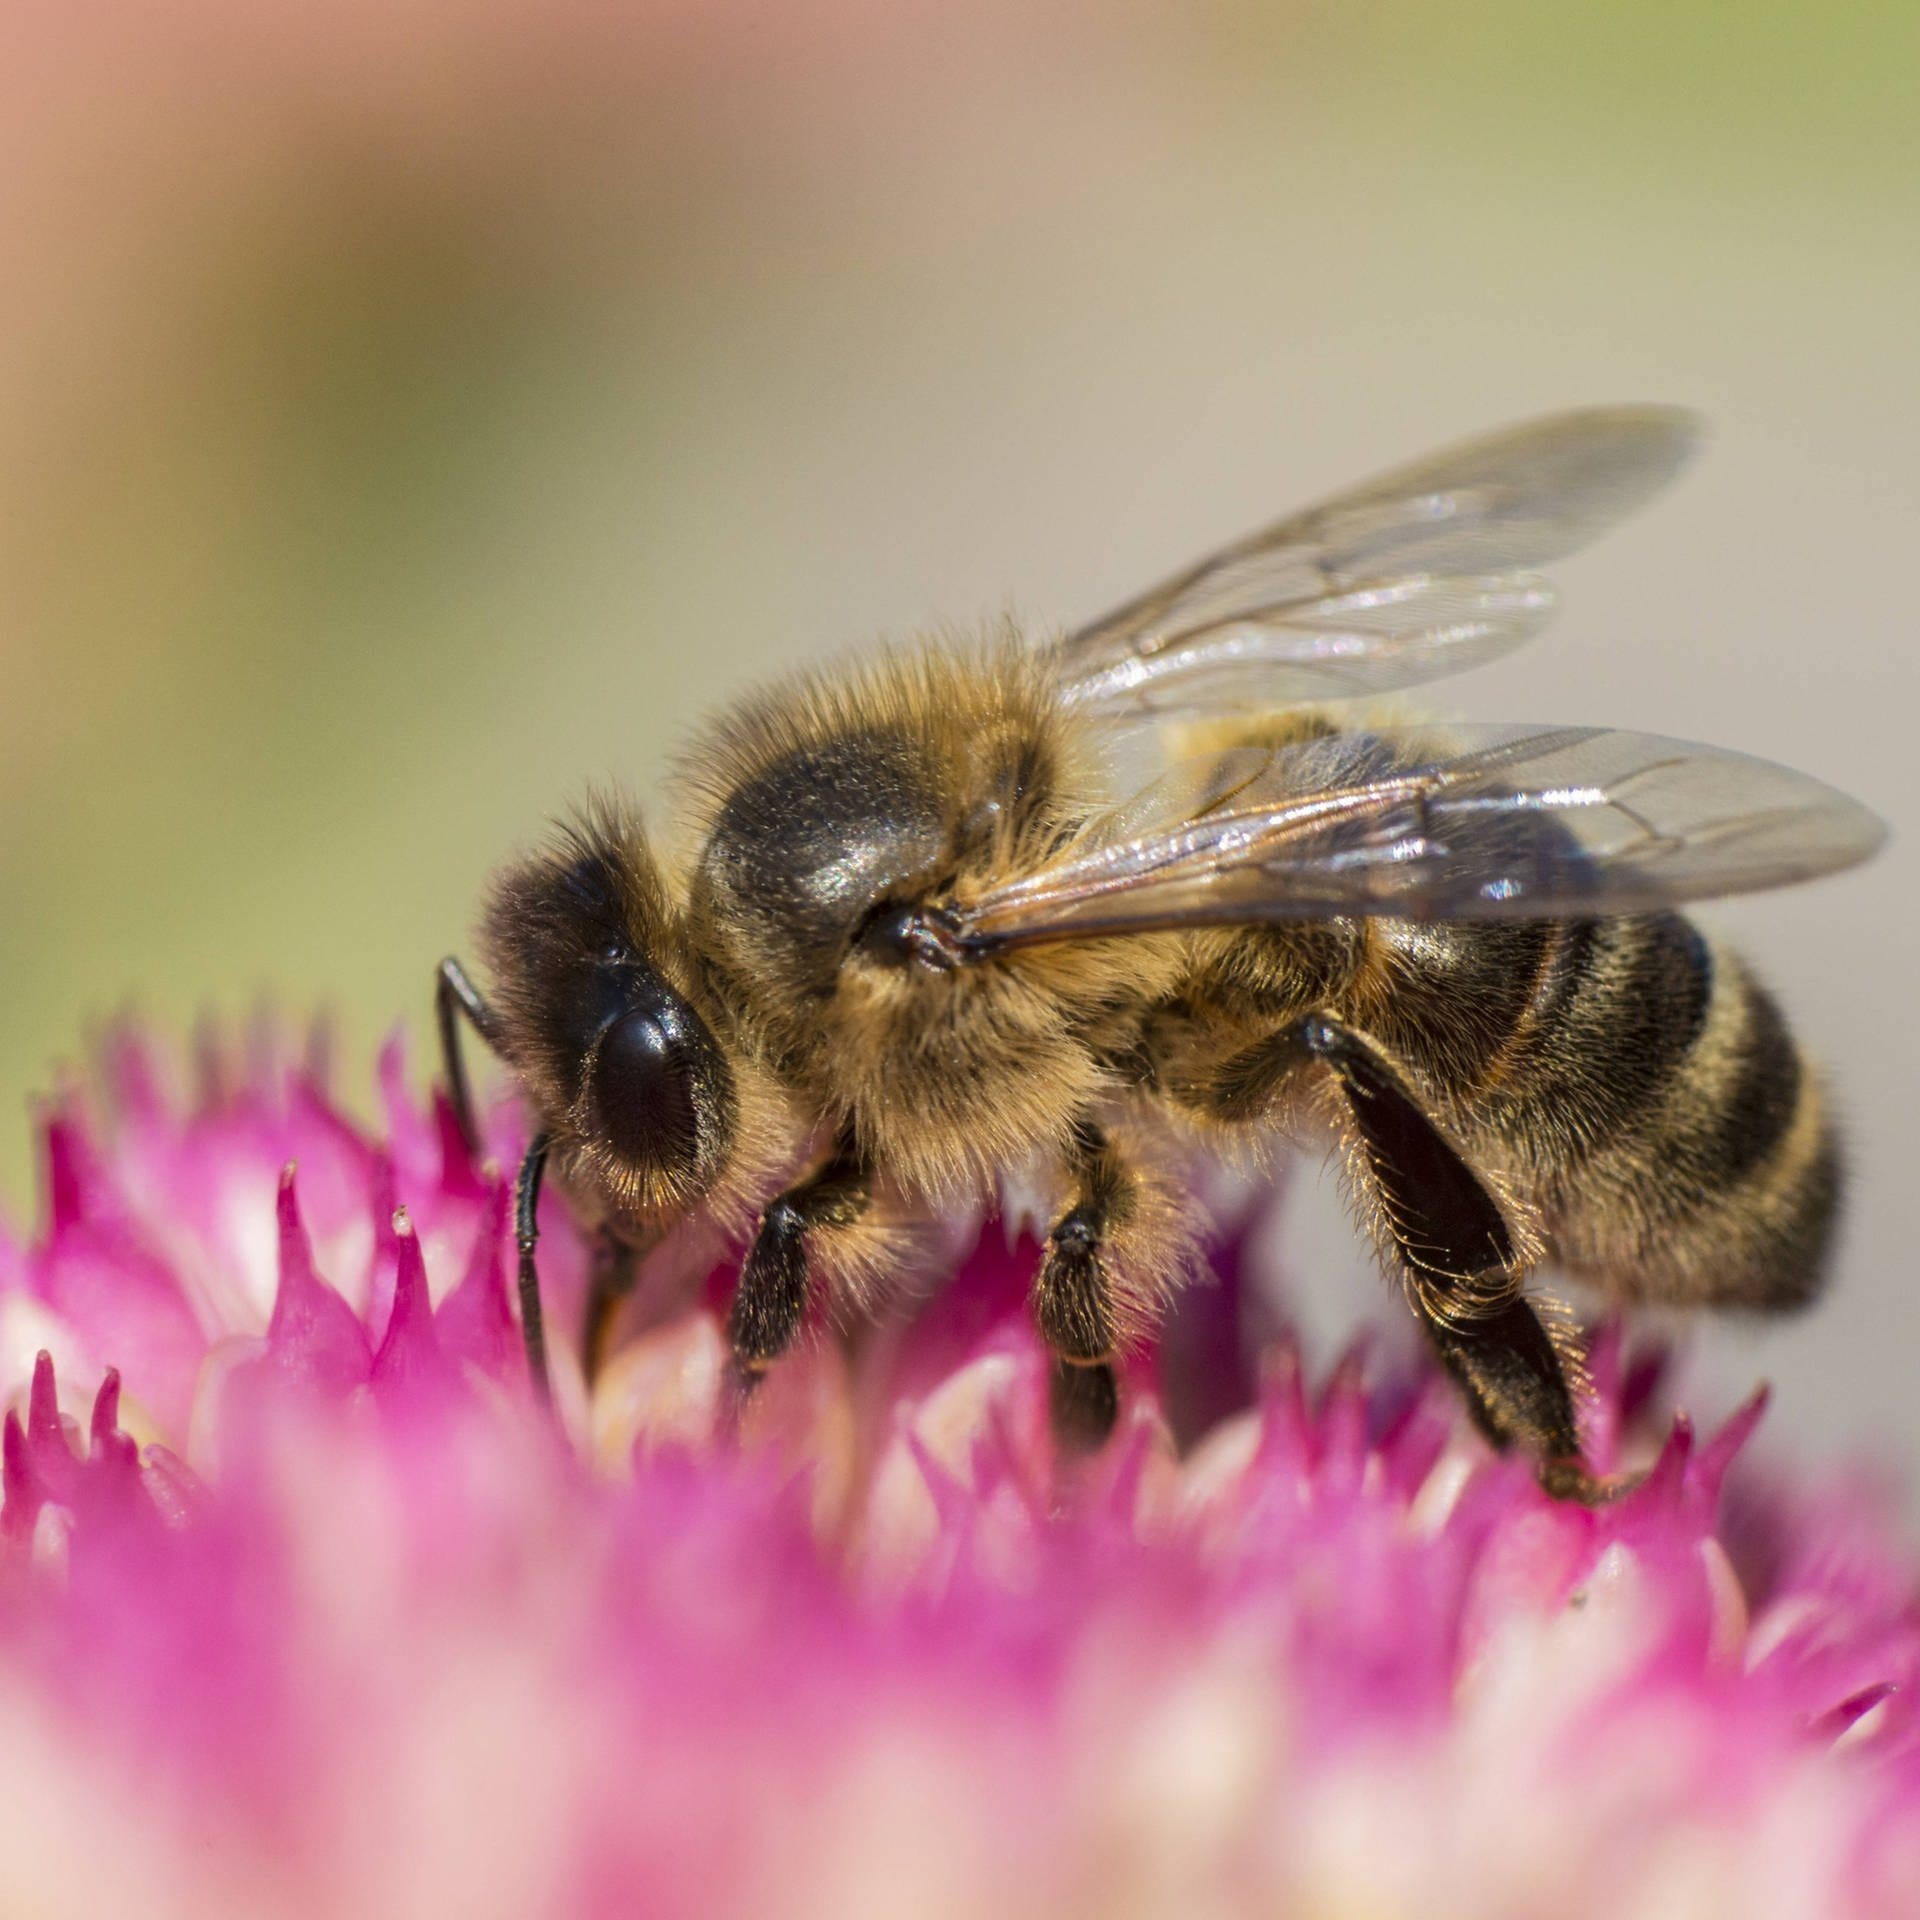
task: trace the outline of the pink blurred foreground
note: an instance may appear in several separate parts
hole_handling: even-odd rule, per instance
[[[899,1915],[1840,1916],[1920,1913],[1920,1620],[1912,1561],[1864,1495],[1738,1465],[1757,1400],[1709,1439],[1652,1428],[1659,1369],[1599,1340],[1589,1443],[1599,1465],[1659,1445],[1648,1482],[1601,1514],[1555,1505],[1466,1433],[1445,1384],[1413,1367],[1351,1360],[1310,1389],[1284,1331],[1249,1346],[1237,1247],[1132,1385],[1124,1427],[1102,1458],[1069,1471],[1048,1445],[1043,1364],[1019,1300],[1031,1253],[989,1236],[917,1319],[850,1343],[821,1336],[733,1419],[712,1306],[657,1307],[621,1349],[591,1405],[563,1378],[564,1434],[531,1402],[508,1297],[505,1203],[385,1058],[385,1138],[363,1135],[311,1074],[272,1055],[209,1062],[190,1101],[123,1035],[92,1118],[69,1100],[46,1118],[47,1215],[30,1244],[0,1236],[0,1352],[8,1397],[0,1539],[0,1912],[39,1915]],[[544,1211],[550,1301],[566,1327],[586,1255],[560,1201]]]

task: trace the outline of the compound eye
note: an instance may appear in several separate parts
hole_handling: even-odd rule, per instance
[[[594,1054],[589,1093],[593,1126],[615,1152],[630,1164],[665,1169],[692,1165],[698,1152],[698,1123],[691,1047],[669,1014],[637,1009],[618,1018],[604,1030]]]

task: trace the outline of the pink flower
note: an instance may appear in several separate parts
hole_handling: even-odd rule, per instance
[[[0,1910],[10,1914],[1283,1915],[1909,1915],[1920,1910],[1920,1628],[1912,1565],[1867,1495],[1739,1463],[1757,1399],[1705,1440],[1654,1418],[1659,1370],[1600,1338],[1589,1443],[1602,1466],[1646,1445],[1658,1458],[1641,1489],[1600,1513],[1555,1504],[1465,1433],[1445,1385],[1412,1364],[1349,1359],[1314,1387],[1284,1332],[1248,1348],[1236,1248],[1132,1384],[1122,1432],[1089,1464],[1053,1457],[1041,1361],[1019,1297],[1030,1254],[989,1235],[913,1322],[810,1345],[731,1420],[714,1301],[656,1290],[592,1399],[564,1394],[558,1430],[528,1393],[506,1286],[505,1205],[386,1056],[384,1136],[360,1133],[311,1072],[274,1055],[209,1062],[203,1093],[182,1104],[140,1043],[113,1043],[100,1124],[70,1101],[46,1118],[47,1212],[32,1240],[0,1239],[0,1359],[9,1368],[0,1535]],[[577,1303],[585,1254],[556,1196],[542,1222],[554,1324]]]

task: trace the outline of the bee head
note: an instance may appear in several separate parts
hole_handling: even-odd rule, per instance
[[[559,1145],[617,1212],[650,1226],[664,1225],[699,1200],[725,1166],[733,1144],[738,1102],[729,1062],[694,1001],[685,940],[636,816],[603,804],[567,830],[556,847],[507,868],[494,883],[482,925],[482,947],[493,973],[505,1051]]]

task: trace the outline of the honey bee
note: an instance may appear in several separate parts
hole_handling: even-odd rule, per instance
[[[1388,724],[1365,700],[1489,661],[1537,632],[1555,599],[1538,569],[1586,544],[1674,477],[1695,437],[1685,413],[1637,406],[1562,413],[1459,445],[1280,521],[1066,637],[931,640],[790,678],[722,712],[683,762],[683,839],[657,848],[632,805],[604,799],[493,879],[478,932],[492,992],[444,961],[437,1002],[451,1100],[470,1146],[477,1140],[455,1026],[463,1016],[514,1072],[537,1123],[516,1187],[522,1317],[535,1381],[547,1380],[534,1209],[549,1164],[612,1249],[593,1285],[584,1348],[592,1369],[633,1251],[699,1209],[747,1237],[728,1330],[743,1386],[787,1351],[820,1289],[862,1290],[889,1268],[917,1217],[993,1197],[1010,1170],[1038,1168],[1052,1214],[1031,1295],[1063,1439],[1097,1445],[1117,1416],[1116,1360],[1193,1270],[1204,1229],[1186,1174],[1197,1152],[1252,1160],[1305,1133],[1341,1155],[1362,1222],[1489,1441],[1526,1450],[1550,1492],[1591,1501],[1610,1491],[1580,1460],[1577,1339],[1529,1280],[1543,1260],[1616,1300],[1790,1310],[1818,1289],[1842,1175],[1826,1099],[1767,990],[1678,905],[1812,878],[1866,858],[1883,834],[1870,812],[1813,779],[1723,750],[1591,727]],[[1119,799],[1115,767],[1146,752],[1157,777]]]

